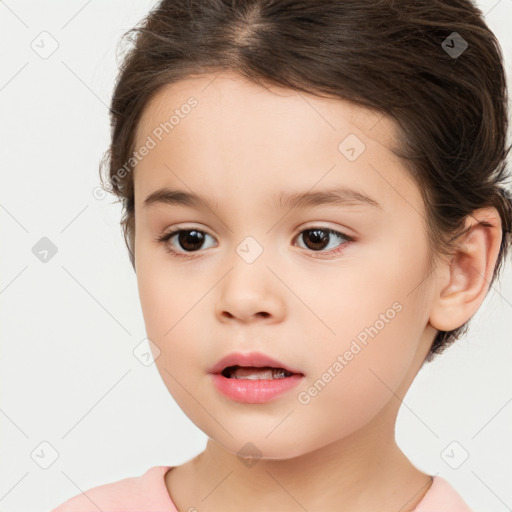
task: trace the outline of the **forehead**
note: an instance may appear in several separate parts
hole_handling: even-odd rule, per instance
[[[307,131],[310,136],[319,128],[348,133],[353,129],[389,151],[398,148],[400,133],[396,122],[386,115],[339,98],[324,98],[313,94],[282,87],[257,84],[231,70],[218,73],[191,74],[185,79],[161,87],[145,106],[135,131],[135,146],[140,145],[148,134],[152,133],[159,124],[167,121],[193,97],[199,108],[195,107],[192,117],[205,123],[220,114],[224,121],[224,126],[215,125],[220,129],[242,117],[246,125],[253,123],[259,127],[265,126],[264,119],[271,112],[277,115],[270,119],[275,125],[277,116],[282,120],[283,127],[292,128],[289,135],[297,135],[298,130]],[[188,114],[182,115],[179,120],[184,120]],[[247,113],[252,114],[249,119]]]
[[[141,148],[150,137],[154,140],[153,148],[135,165],[134,178],[135,202],[141,206],[145,198],[162,187],[185,190],[213,198],[213,202],[240,212],[268,203],[268,197],[282,191],[286,194],[341,186],[365,192],[370,196],[380,198],[394,209],[406,198],[420,202],[417,187],[400,159],[392,150],[397,147],[397,127],[392,119],[338,98],[326,98],[276,86],[262,86],[231,72],[190,76],[184,80],[163,86],[145,107],[136,132],[135,148]],[[347,139],[351,146],[362,144],[361,154],[351,161],[341,150]]]

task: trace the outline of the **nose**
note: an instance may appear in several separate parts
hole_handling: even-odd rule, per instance
[[[237,320],[246,323],[261,319],[272,323],[281,321],[285,311],[285,289],[261,257],[256,262],[248,263],[237,255],[232,260],[232,264],[229,272],[219,284],[219,290],[216,302],[216,314],[220,321],[224,322]]]

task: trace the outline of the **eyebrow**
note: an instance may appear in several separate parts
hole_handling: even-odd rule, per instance
[[[290,207],[301,209],[324,205],[342,206],[349,205],[367,205],[381,209],[382,207],[376,200],[352,188],[340,187],[314,192],[287,193],[282,192],[276,197],[277,201],[277,205],[281,208]],[[179,205],[199,208],[214,209],[218,209],[218,202],[212,197],[202,197],[194,193],[166,188],[161,188],[148,195],[144,201],[144,207],[149,207],[162,204],[167,205]]]

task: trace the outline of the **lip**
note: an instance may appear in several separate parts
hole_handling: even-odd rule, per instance
[[[294,374],[304,375],[301,371],[292,367],[265,354],[259,352],[241,353],[236,352],[229,354],[221,359],[212,367],[208,371],[209,373],[216,374],[220,374],[225,367],[238,365],[239,366],[266,367],[282,368]]]
[[[294,374],[288,377],[270,380],[266,379],[256,380],[229,378],[225,377],[221,374],[211,374],[214,387],[226,397],[233,401],[252,404],[260,404],[272,401],[290,390],[301,382],[305,377],[300,374]]]

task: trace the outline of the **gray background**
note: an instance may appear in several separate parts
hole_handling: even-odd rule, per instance
[[[108,106],[117,68],[116,54],[119,38],[154,5],[154,1],[65,1],[44,2],[12,0],[0,3],[0,80],[2,180],[0,191],[0,214],[3,242],[0,288],[1,325],[0,386],[1,394],[0,511],[47,510],[85,489],[145,472],[152,465],[180,465],[203,449],[207,437],[190,422],[166,390],[154,365],[146,366],[135,356],[147,349],[135,275],[128,259],[119,224],[121,209],[111,198],[97,195],[99,161],[109,142]],[[510,375],[512,311],[512,269],[509,261],[500,283],[495,286],[473,320],[470,334],[421,371],[401,407],[397,427],[397,440],[407,456],[422,470],[447,478],[475,511],[502,512],[512,509],[512,449],[510,437],[512,422],[512,384]],[[506,29],[512,18],[512,0],[478,2],[505,52],[508,76],[511,72],[512,40]],[[58,251],[44,263],[32,251],[47,243],[45,236]]]

